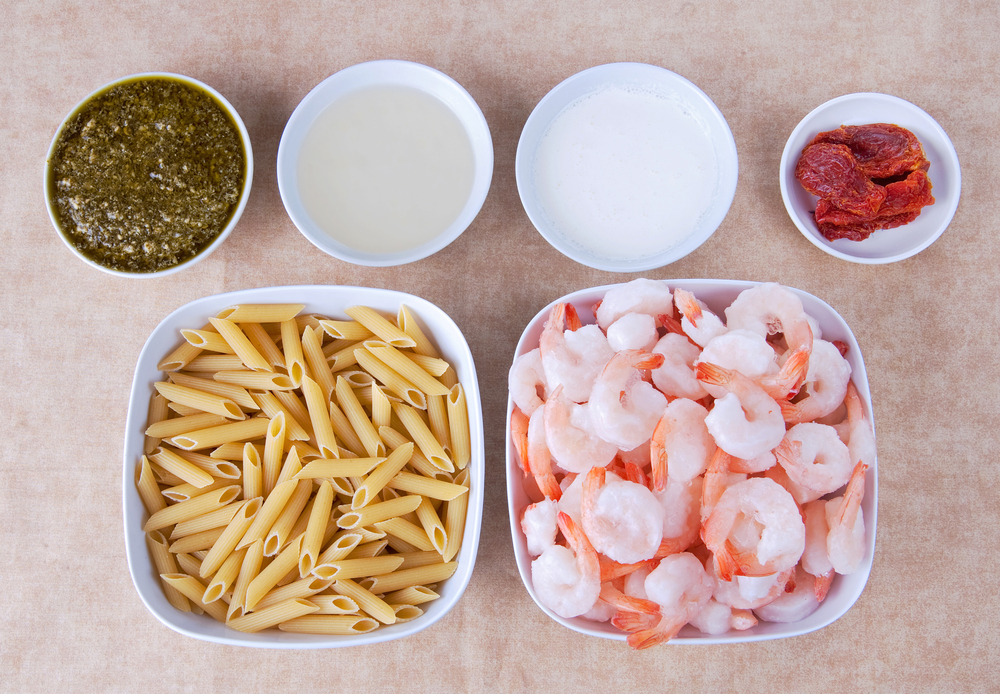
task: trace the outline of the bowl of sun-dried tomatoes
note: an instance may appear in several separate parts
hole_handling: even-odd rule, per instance
[[[886,94],[860,93],[841,96],[825,103],[808,114],[791,133],[781,158],[780,184],[783,201],[794,224],[808,240],[822,250],[838,258],[863,264],[881,264],[899,261],[919,253],[937,240],[949,225],[957,209],[961,188],[961,173],[957,154],[945,130],[927,113],[908,101]]]

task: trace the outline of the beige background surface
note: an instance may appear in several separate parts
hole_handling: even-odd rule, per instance
[[[0,460],[0,691],[79,691],[393,691],[832,690],[983,691],[998,686],[997,549],[998,314],[1000,238],[996,212],[1000,46],[996,3],[917,1],[760,3],[744,2],[314,2],[0,3],[0,406],[4,432]],[[644,277],[774,280],[814,293],[841,312],[858,337],[870,374],[879,445],[879,513],[876,559],[866,591],[845,617],[819,632],[788,640],[726,647],[663,647],[636,655],[619,643],[587,638],[560,627],[534,606],[516,574],[506,514],[503,439],[507,368],[522,327],[537,310],[565,292],[635,277],[589,270],[562,257],[536,233],[520,207],[512,171],[517,140],[532,107],[553,85],[581,69],[612,61],[642,61],[672,69],[699,85],[725,113],[737,141],[741,167],[735,203],[718,232],[697,253]],[[148,614],[131,584],[124,556],[121,517],[122,445],[127,397],[136,358],[149,332],[168,312],[197,297],[248,287],[307,283],[352,284],[410,291],[438,304],[456,320],[471,344],[484,392],[487,468],[485,519],[475,576],[455,611],[411,639],[357,649],[287,652],[215,646],[174,634]],[[308,243],[288,220],[277,192],[274,162],[282,126],[300,99],[324,77],[355,63],[382,57],[424,62],[453,76],[477,99],[493,132],[495,168],[492,190],[477,220],[458,241],[425,261],[390,269],[362,268],[330,259]],[[252,197],[237,230],[210,259],[176,276],[149,281],[113,278],[86,267],[66,250],[47,220],[41,188],[44,155],[58,123],[85,94],[115,77],[151,69],[185,73],[213,85],[238,108],[252,136],[256,166]],[[808,111],[836,95],[865,91],[884,92],[915,102],[938,120],[956,145],[964,175],[961,205],[947,234],[919,256],[888,266],[855,266],[825,255],[801,237],[784,212],[777,183],[778,160],[788,134]]]

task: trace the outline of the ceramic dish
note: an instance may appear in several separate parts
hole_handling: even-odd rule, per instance
[[[516,155],[516,182],[523,207],[535,228],[552,246],[575,261],[597,269],[619,272],[643,271],[673,263],[697,249],[716,231],[730,208],[737,184],[738,162],[735,141],[724,116],[708,96],[686,78],[658,66],[636,63],[615,63],[594,67],[573,75],[552,89],[535,107],[521,132]],[[673,241],[649,241],[682,223],[691,229]],[[578,113],[585,103],[595,110],[569,128],[555,125]],[[643,230],[623,246],[622,225]],[[690,199],[698,199],[689,210],[686,206]],[[616,236],[608,251],[609,235]],[[561,152],[575,156],[570,162]],[[624,98],[629,104],[615,103]]]
[[[355,264],[371,266],[393,266],[417,261],[439,251],[457,238],[475,219],[485,200],[491,184],[493,168],[493,150],[491,134],[481,110],[471,95],[455,80],[439,71],[421,64],[397,60],[381,60],[358,64],[344,69],[327,78],[306,95],[289,118],[280,141],[277,160],[277,175],[280,194],[286,210],[296,227],[317,248],[335,257]],[[432,238],[415,246],[392,251],[363,250],[351,246],[344,231],[325,228],[304,202],[302,172],[300,168],[304,143],[310,130],[325,111],[338,101],[355,97],[364,90],[396,87],[418,90],[441,102],[457,118],[469,139],[472,151],[471,187],[456,217]],[[399,173],[400,163],[387,151],[381,178],[394,180]],[[345,120],[354,127],[359,119],[369,121],[386,120],[384,110]],[[371,165],[372,152],[348,153],[353,163],[366,162]],[[385,131],[393,138],[397,128],[409,128],[409,123],[404,125],[390,120]],[[371,192],[362,187],[360,191],[354,187],[344,194],[361,198]],[[400,224],[405,224],[413,217],[400,209]],[[392,207],[393,200],[386,201],[383,194],[377,205]],[[414,178],[402,184],[407,191],[415,187]],[[411,138],[404,141],[405,149],[414,143]],[[397,192],[393,199],[404,200]],[[437,189],[428,189],[427,196]]]
[[[126,552],[133,583],[147,609],[166,626],[186,636],[221,644],[284,649],[330,648],[376,643],[405,637],[423,630],[441,619],[458,602],[469,582],[475,562],[482,520],[484,472],[484,443],[481,400],[473,357],[460,329],[439,307],[419,297],[395,291],[345,286],[290,286],[244,290],[202,298],[181,307],[165,318],[150,335],[139,356],[129,401],[124,448],[123,503]],[[225,308],[242,303],[305,303],[304,313],[319,313],[335,318],[346,318],[345,308],[360,304],[394,315],[402,302],[418,316],[424,330],[454,368],[465,389],[468,404],[472,455],[469,465],[471,485],[467,519],[456,573],[438,586],[439,599],[420,605],[425,614],[412,621],[379,628],[366,634],[347,636],[328,636],[287,633],[274,629],[248,634],[235,631],[205,615],[180,612],[168,604],[148,553],[142,526],[148,516],[135,487],[135,468],[143,453],[145,427],[153,384],[163,377],[156,364],[180,343],[179,328],[202,325]]]
[[[947,134],[931,116],[915,105],[897,97],[875,93],[857,93],[835,98],[814,109],[792,131],[782,154],[779,177],[781,193],[786,209],[794,224],[809,241],[826,253],[847,261],[865,264],[884,264],[906,259],[924,250],[941,236],[950,223],[957,209],[961,190],[961,171],[956,151]],[[794,171],[803,149],[818,133],[834,130],[843,125],[859,125],[871,123],[891,123],[910,130],[920,142],[930,163],[929,173],[935,204],[923,208],[916,220],[903,226],[874,232],[869,238],[859,242],[842,239],[831,242],[821,235],[813,218],[817,198],[806,191],[795,178]]]
[[[171,73],[152,72],[131,75],[117,79],[95,90],[80,102],[66,117],[60,125],[51,143],[47,157],[44,175],[45,196],[50,220],[63,241],[73,254],[90,266],[112,275],[134,278],[159,277],[175,273],[190,267],[204,259],[216,250],[225,240],[236,226],[248,201],[253,177],[253,155],[249,135],[243,122],[236,110],[219,92],[204,83],[190,77]],[[245,171],[242,189],[239,199],[221,232],[206,246],[195,255],[178,264],[151,272],[124,272],[101,265],[83,253],[73,242],[62,226],[54,199],[55,195],[52,171],[52,158],[63,131],[73,118],[93,100],[116,86],[146,79],[165,79],[182,83],[208,93],[217,104],[223,109],[238,131],[245,158]]]
[[[762,622],[746,631],[731,631],[719,636],[706,635],[688,624],[670,643],[714,644],[763,641],[800,635],[825,627],[845,614],[857,600],[865,587],[871,569],[875,543],[877,512],[877,464],[866,474],[866,489],[862,504],[867,536],[865,557],[856,572],[845,576],[836,576],[825,600],[813,614],[801,621],[787,624]],[[507,486],[510,523],[516,561],[524,585],[541,610],[558,623],[577,632],[601,638],[625,641],[628,636],[607,623],[594,622],[579,617],[568,619],[559,616],[540,603],[532,586],[531,573],[532,558],[528,553],[525,537],[520,527],[520,517],[525,506],[540,499],[532,480],[527,483],[518,465],[516,449],[507,435]],[[805,310],[818,321],[825,340],[841,340],[849,346],[846,357],[853,370],[853,379],[864,405],[868,418],[872,417],[870,391],[865,367],[857,341],[847,324],[834,309],[818,298],[802,291],[793,290],[801,299]],[[743,291],[759,283],[731,280],[680,279],[667,282],[671,288],[679,287],[688,290],[719,314]],[[584,325],[595,322],[592,308],[614,284],[574,292],[556,300],[574,304]],[[552,303],[529,321],[518,343],[515,357],[536,348]],[[508,398],[507,432],[514,403]]]

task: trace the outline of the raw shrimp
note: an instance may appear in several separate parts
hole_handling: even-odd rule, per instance
[[[695,365],[702,351],[684,336],[669,332],[657,342],[651,352],[664,355],[664,363],[652,371],[653,384],[667,396],[688,398],[692,400],[700,400],[706,397],[708,393],[696,376]]]
[[[547,549],[555,544],[557,529],[558,504],[549,498],[525,507],[521,521],[521,528],[526,537],[528,553],[532,556],[539,556]]]
[[[602,468],[592,468],[585,477],[581,501],[581,525],[596,550],[614,561],[626,564],[637,562],[653,557],[662,541],[664,511],[656,497],[645,487],[628,481],[606,482],[606,471]]]
[[[595,381],[614,353],[601,329],[594,325],[583,326],[577,330],[565,330],[567,303],[558,303],[553,307],[540,339],[540,356],[547,384],[551,391],[563,385],[565,396],[574,402],[582,403],[588,401]]]
[[[717,447],[704,422],[709,411],[695,401],[679,398],[668,404],[655,428],[651,439],[652,487],[653,491],[663,491],[668,476],[680,482],[688,482],[703,473]]]
[[[855,467],[844,495],[829,501],[826,508],[827,520],[830,529],[827,541],[828,554],[835,571],[840,574],[849,574],[858,569],[867,550],[863,512],[860,505],[864,495],[866,465],[860,461]]]
[[[648,351],[654,347],[659,337],[654,317],[646,314],[636,313],[627,313],[608,327],[606,331],[608,343],[615,352],[627,349],[636,349]]]
[[[605,295],[595,313],[598,325],[606,331],[610,325],[627,313],[641,313],[656,317],[661,314],[673,314],[673,294],[665,282],[643,278],[639,278],[627,283],[611,288]]]
[[[515,404],[525,415],[530,416],[536,408],[544,404],[547,391],[546,381],[539,348],[536,348],[515,358],[508,375],[508,386],[511,397]]]
[[[810,500],[817,499],[842,487],[850,478],[852,466],[848,448],[840,439],[835,429],[831,426],[809,422],[793,426],[774,450],[778,462],[786,471],[790,479],[798,485]]]
[[[584,473],[594,466],[604,467],[613,460],[618,451],[618,447],[603,440],[594,434],[589,411],[589,404],[579,405],[564,399],[561,386],[552,395],[544,406],[545,433],[549,451],[560,467],[569,472]]]
[[[783,592],[777,599],[753,610],[763,621],[783,623],[796,622],[807,617],[818,609],[820,602],[816,597],[815,578],[798,567],[795,576],[795,589],[791,592]]]
[[[530,418],[527,434],[528,454],[528,470],[533,476],[539,489],[546,497],[558,500],[562,494],[551,468],[551,456],[547,446],[544,424],[544,408],[538,408]]]
[[[704,303],[697,300],[693,294],[677,287],[674,292],[674,300],[678,310],[682,313],[681,325],[686,335],[703,348],[714,338],[727,332],[728,328],[719,317],[710,311]]]
[[[793,403],[782,403],[782,412],[786,421],[793,424],[811,421],[825,416],[835,411],[845,398],[852,371],[850,364],[833,344],[824,340],[814,340],[803,390],[808,394],[804,398]]]
[[[689,482],[680,482],[668,477],[664,491],[654,493],[664,510],[663,531],[663,538],[656,554],[661,557],[685,551],[698,540],[701,527],[701,502],[703,482],[702,477],[697,477]]]
[[[789,348],[793,350],[801,346],[808,346],[813,339],[822,336],[818,323],[804,312],[801,301],[791,290],[776,283],[765,283],[743,291],[725,311],[726,323],[730,330],[745,329],[755,332],[764,338],[778,333],[782,333]]]
[[[804,524],[795,501],[787,491],[768,478],[751,478],[725,489],[703,529],[705,544],[715,557],[719,577],[728,582],[734,575],[759,576],[780,573],[796,566],[804,549],[805,535]]]
[[[737,371],[750,378],[757,380],[768,374],[777,374],[779,370],[774,349],[764,338],[753,332],[741,329],[731,331],[714,339],[706,345],[696,363],[709,363],[723,368]],[[703,383],[705,390],[715,398],[723,398],[728,391],[720,386],[707,385]]]
[[[547,549],[531,563],[532,584],[539,600],[552,611],[564,618],[575,617],[586,613],[593,608],[599,597],[601,589],[598,555],[582,530],[565,513],[558,513],[558,525],[571,547],[555,545]]]
[[[666,557],[646,578],[644,585],[647,598],[660,605],[661,619],[654,627],[631,634],[626,641],[635,649],[644,649],[670,639],[707,605],[712,596],[715,582],[705,571],[700,561],[692,554],[684,552]]]
[[[715,402],[705,422],[717,445],[735,458],[752,459],[776,447],[785,436],[785,424],[779,405],[753,380],[737,371],[725,369],[712,364],[700,363],[698,367],[698,378],[705,383],[724,387],[729,393]]]
[[[653,369],[662,365],[663,356],[634,350],[628,350],[615,354],[596,381],[590,398],[590,410],[595,433],[603,439],[625,450],[630,450],[649,440],[666,406],[666,397],[650,384],[643,381],[639,369]]]

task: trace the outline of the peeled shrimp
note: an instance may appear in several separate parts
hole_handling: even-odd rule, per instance
[[[519,356],[514,361],[508,375],[508,386],[511,397],[515,404],[525,415],[530,416],[536,408],[543,404],[547,390],[546,382],[539,347]]]
[[[845,401],[849,426],[848,450],[852,464],[863,463],[870,467],[874,464],[876,457],[876,444],[871,424],[865,415],[860,397],[854,384],[850,382],[847,387]]]
[[[634,350],[627,350],[614,355],[595,382],[590,401],[590,409],[595,433],[603,439],[625,450],[630,450],[649,440],[667,404],[665,396],[648,383],[643,381],[639,369],[653,369],[662,365],[663,356]]]
[[[678,398],[668,404],[651,437],[652,487],[654,491],[661,491],[665,488],[667,476],[681,482],[688,482],[704,472],[710,458],[717,447],[705,424],[708,411],[700,404],[684,398]]]
[[[594,382],[614,353],[601,329],[594,325],[583,326],[576,330],[565,330],[568,304],[560,303],[553,306],[540,338],[540,356],[547,384],[553,390],[562,385],[566,397],[574,402],[586,402],[590,397]]]
[[[815,577],[827,576],[833,569],[833,565],[829,558],[827,547],[827,541],[829,530],[826,509],[828,502],[822,499],[818,499],[803,505],[803,512],[805,527],[805,546],[801,560],[801,566],[809,574]]]
[[[804,312],[801,301],[791,290],[776,283],[765,283],[743,291],[725,311],[728,329],[745,329],[753,331],[765,338],[778,333],[783,333],[789,349],[795,349],[808,344],[814,338],[821,337],[821,332],[815,320]]]
[[[662,540],[664,511],[656,497],[645,487],[628,481],[606,482],[606,470],[596,467],[591,469],[585,477],[581,502],[581,525],[596,550],[614,561],[626,564],[642,561],[654,556]]]
[[[697,300],[693,294],[680,288],[674,290],[674,300],[678,310],[682,313],[681,325],[686,335],[703,348],[714,338],[727,332],[727,326],[719,317],[710,311],[704,303]]]
[[[627,349],[636,349],[648,351],[654,347],[659,337],[657,332],[656,321],[651,315],[639,313],[628,313],[617,320],[607,328],[606,332],[609,345],[615,352]]]
[[[548,448],[560,467],[569,472],[584,473],[594,466],[604,467],[613,460],[618,451],[618,447],[603,440],[594,434],[590,417],[588,404],[579,405],[564,399],[561,386],[552,395],[544,406],[545,431]]]
[[[761,576],[780,573],[797,565],[804,549],[805,528],[796,503],[789,493],[771,480],[764,478],[751,478],[725,489],[703,529],[704,543],[715,557],[719,577],[729,581],[734,575]]]
[[[596,312],[597,324],[606,331],[609,326],[627,313],[641,313],[656,317],[661,314],[673,314],[673,294],[665,282],[643,278],[639,278],[630,282],[611,288],[605,295]]]
[[[664,490],[654,493],[664,510],[662,539],[656,555],[661,557],[685,551],[698,541],[701,528],[701,502],[703,481],[700,476],[688,482],[680,482],[668,477]]]
[[[591,610],[599,599],[601,588],[598,555],[585,534],[565,513],[558,513],[558,524],[570,547],[555,545],[547,549],[531,563],[532,584],[539,600],[546,606],[561,617],[568,618],[579,616]]]
[[[528,471],[532,474],[540,490],[546,497],[558,500],[561,495],[561,490],[551,468],[551,455],[548,449],[544,421],[544,408],[538,408],[529,419],[527,434]]]
[[[796,622],[810,615],[818,609],[820,602],[816,597],[815,578],[798,567],[795,576],[795,589],[791,592],[784,592],[774,600],[753,610],[763,621],[783,623]]]
[[[860,461],[855,467],[844,495],[828,502],[826,507],[827,519],[830,529],[827,541],[828,554],[835,571],[840,574],[849,574],[857,570],[866,553],[865,532],[863,512],[860,505],[864,495],[865,473],[867,466]]]
[[[835,411],[844,400],[851,375],[851,364],[842,356],[836,346],[824,340],[814,340],[809,361],[809,366],[803,387],[807,395],[802,399],[794,403],[782,403],[782,412],[786,421],[793,424],[811,421],[828,415]]]
[[[848,448],[840,439],[835,429],[831,426],[809,422],[796,425],[789,430],[774,452],[780,465],[784,468],[790,479],[800,487],[808,500],[813,500],[838,489],[848,482],[852,469]]]
[[[737,371],[725,369],[712,364],[700,363],[698,367],[698,377],[705,383],[724,387],[730,393],[716,401],[705,422],[717,445],[735,458],[752,459],[776,447],[785,436],[785,424],[779,405],[753,380]]]
[[[739,329],[731,331],[714,339],[707,344],[696,362],[714,364],[723,368],[737,371],[753,379],[757,380],[768,374],[776,374],[779,370],[774,349],[763,337],[751,331]],[[703,383],[705,390],[715,398],[725,397],[726,389],[719,386],[707,385]]]
[[[714,582],[704,569],[700,561],[692,554],[684,552],[666,557],[646,578],[644,585],[648,599],[660,605],[661,618],[655,626],[631,634],[627,641],[633,648],[642,649],[661,643],[671,638],[707,605],[713,594]]]
[[[657,342],[651,352],[664,355],[664,363],[659,367],[652,370],[652,380],[656,387],[667,396],[688,398],[692,400],[700,400],[707,396],[707,392],[696,376],[695,364],[702,351],[681,334],[668,333]]]
[[[713,594],[714,599],[735,609],[752,610],[767,604],[778,598],[785,592],[788,582],[794,575],[794,567],[781,573],[758,577],[734,576],[729,582],[716,577],[714,562],[710,561],[706,565],[706,571],[712,576],[716,578],[715,590]]]
[[[555,545],[557,530],[557,523],[558,507],[557,503],[549,498],[525,507],[521,521],[521,528],[526,537],[528,553],[532,556],[539,556],[547,549]]]

